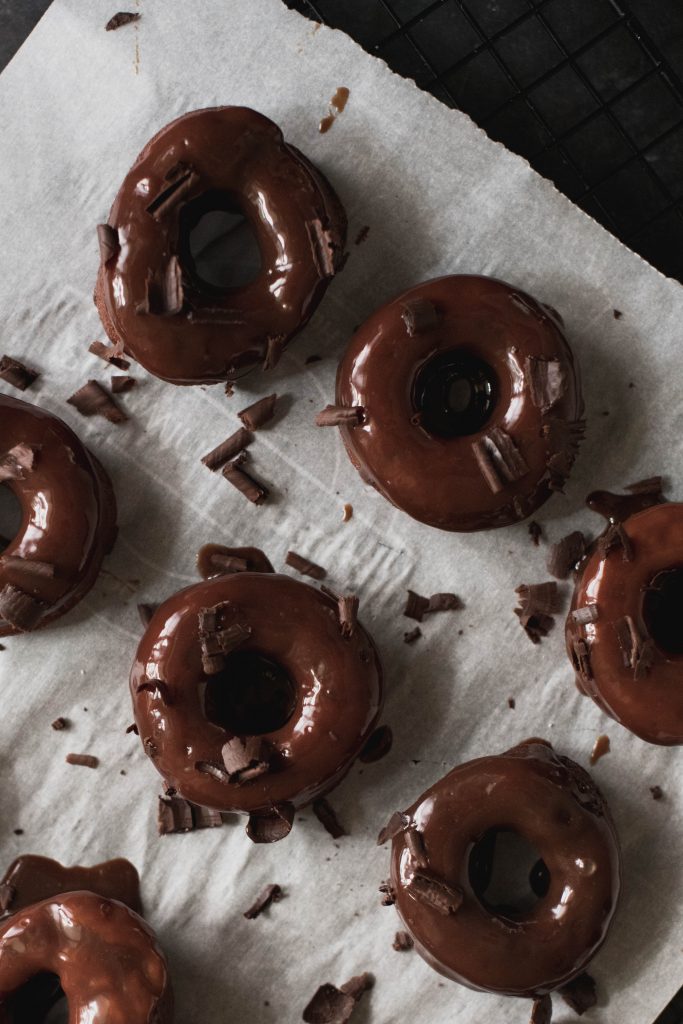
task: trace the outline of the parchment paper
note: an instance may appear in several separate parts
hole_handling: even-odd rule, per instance
[[[45,633],[9,640],[0,656],[2,693],[0,798],[3,863],[21,852],[43,853],[74,863],[128,855],[142,872],[146,912],[171,960],[180,1023],[241,1024],[296,1021],[318,984],[372,969],[377,986],[357,1012],[358,1023],[526,1021],[530,1004],[481,994],[441,980],[414,954],[391,950],[398,916],[380,905],[376,886],[387,874],[387,853],[373,844],[383,820],[457,763],[541,734],[585,766],[597,734],[608,733],[613,749],[593,770],[611,803],[623,843],[625,871],[621,906],[607,945],[593,964],[602,1002],[586,1020],[647,1024],[677,989],[682,974],[680,751],[646,746],[577,694],[563,647],[561,623],[539,647],[531,646],[512,612],[516,584],[544,580],[546,547],[533,548],[525,525],[478,535],[446,535],[414,523],[361,483],[334,430],[315,430],[313,414],[332,398],[335,364],[351,331],[377,305],[418,280],[455,271],[498,275],[560,309],[583,370],[590,428],[570,485],[537,515],[551,541],[573,528],[600,525],[582,506],[589,488],[620,485],[662,471],[670,478],[669,496],[682,498],[681,338],[683,294],[540,179],[523,160],[494,144],[465,117],[415,89],[340,33],[317,27],[272,0],[140,0],[140,24],[105,34],[104,24],[117,8],[110,0],[57,0],[0,80],[0,331],[2,350],[36,364],[44,376],[26,397],[62,416],[92,448],[112,475],[120,506],[120,537],[94,592],[71,614]],[[261,545],[279,569],[290,546],[329,568],[331,586],[358,588],[364,621],[382,649],[387,681],[386,719],[395,732],[389,758],[355,770],[330,799],[351,835],[334,843],[309,811],[302,813],[289,839],[270,848],[253,848],[239,826],[159,839],[154,823],[159,780],[135,736],[123,734],[132,717],[126,679],[140,630],[135,603],[158,600],[194,580],[194,553],[205,541]],[[350,214],[350,259],[313,320],[271,375],[253,375],[229,401],[220,388],[175,388],[134,369],[141,385],[123,400],[132,420],[122,427],[80,417],[64,400],[89,377],[110,377],[86,346],[103,335],[91,299],[98,259],[95,231],[135,155],[156,129],[188,109],[226,103],[251,105],[267,114],[331,177]],[[276,388],[286,413],[253,446],[255,473],[273,485],[273,500],[257,510],[198,459],[237,426],[236,410]],[[403,645],[402,603],[407,585],[423,593],[454,589],[467,603],[464,612],[432,616],[415,646]],[[287,888],[287,898],[255,922],[241,916],[261,887],[272,880]],[[317,127],[337,86],[350,87],[349,105],[326,136]],[[64,764],[64,755],[73,750],[102,758],[97,772]],[[58,714],[73,720],[71,730],[53,734],[49,724]],[[576,1018],[556,999],[556,1022]],[[340,520],[345,501],[355,508],[350,523]],[[666,795],[656,804],[648,789],[657,783]],[[367,242],[352,244],[363,225],[370,226]]]

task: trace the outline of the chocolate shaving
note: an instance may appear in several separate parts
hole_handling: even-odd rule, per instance
[[[160,796],[158,801],[157,824],[158,834],[163,835],[187,833],[193,830],[192,805],[185,799],[175,796]]]
[[[546,564],[549,573],[559,579],[567,579],[586,552],[586,541],[584,535],[579,531],[574,531],[550,547]]]
[[[234,737],[224,744],[222,748],[222,758],[231,783],[239,785],[268,772],[270,767],[269,762],[270,748],[267,742],[260,736],[250,736],[245,738]]]
[[[522,626],[527,635],[534,644],[538,644],[542,638],[546,637],[555,624],[555,620],[552,616],[539,613],[531,615],[525,615],[519,607],[513,610],[520,620]]]
[[[101,263],[105,265],[120,252],[120,246],[117,229],[107,223],[97,225],[97,234]]]
[[[463,604],[460,598],[452,593],[439,593],[426,598],[409,589],[408,588],[406,604],[404,608],[403,615],[421,622],[426,614],[443,611],[454,610],[459,610],[463,608]]]
[[[251,636],[251,627],[239,622],[234,622],[223,628],[218,627],[217,613],[221,605],[215,607],[202,609],[199,614],[199,635],[203,669],[207,675],[217,674],[225,665],[225,656],[235,650]]]
[[[633,546],[631,541],[621,523],[611,523],[598,541],[598,549],[603,557],[607,557],[611,551],[621,548],[622,552],[622,560],[628,562],[632,561],[634,557]]]
[[[217,781],[224,785],[229,785],[231,780],[228,772],[221,766],[212,762],[201,760],[194,763],[195,770],[203,774],[209,775]]]
[[[142,625],[146,628],[151,620],[159,605],[147,603],[137,603],[137,609]]]
[[[126,734],[132,734],[139,735],[139,731],[138,727],[136,723],[132,723],[132,724],[128,726],[125,730]]]
[[[530,617],[537,614],[545,615],[557,613],[561,607],[561,597],[559,593],[557,583],[552,580],[541,584],[521,585],[515,589],[520,603],[520,617]]]
[[[96,380],[91,380],[66,400],[69,404],[73,405],[81,415],[88,417],[98,415],[115,424],[121,424],[127,420],[126,414],[121,410],[103,387]]]
[[[223,823],[222,815],[220,811],[215,809],[209,808],[199,805],[192,804],[193,819],[195,830],[222,827]]]
[[[71,765],[87,767],[95,770],[99,765],[99,760],[96,756],[88,754],[68,753],[65,759],[67,763]]]
[[[220,469],[224,464],[237,456],[254,441],[252,432],[243,426],[201,459],[202,464],[213,471]]]
[[[130,376],[124,375],[113,375],[111,378],[111,390],[113,394],[118,394],[127,392],[136,386],[136,379]]]
[[[555,417],[549,417],[543,425],[541,433],[548,441],[550,451],[547,458],[547,467],[549,475],[548,484],[550,489],[561,493],[568,475],[574,462],[576,454],[585,432],[585,420],[568,421]]]
[[[543,534],[543,530],[540,524],[533,519],[528,525],[528,532],[534,546],[538,547],[540,543],[540,540]]]
[[[345,407],[341,406],[327,405],[316,417],[315,422],[318,427],[327,427],[345,425],[351,427],[357,426],[364,422],[364,409],[360,406]]]
[[[471,445],[481,472],[493,493],[498,493],[508,484],[522,478],[530,470],[512,438],[503,428],[494,427]]]
[[[456,914],[463,902],[464,896],[461,890],[451,886],[443,880],[436,878],[421,871],[416,871],[408,886],[408,891],[419,901],[431,907],[444,916]]]
[[[338,266],[338,255],[339,249],[330,230],[325,228],[319,218],[305,223],[314,259],[319,275],[324,278],[330,278],[334,276]]]
[[[0,591],[0,620],[4,620],[17,630],[21,632],[29,631],[37,625],[45,611],[47,606],[19,588],[8,583]]]
[[[345,836],[348,834],[339,821],[334,810],[325,798],[320,798],[312,802],[312,811],[328,833],[335,839]]]
[[[372,987],[373,981],[369,974],[364,974],[351,979],[340,988],[328,983],[320,986],[304,1010],[302,1018],[305,1024],[348,1024],[357,1003],[366,990]]]
[[[274,415],[277,398],[277,394],[275,393],[261,399],[242,410],[237,415],[247,429],[251,431],[255,431],[270,421]]]
[[[657,496],[661,496],[663,491],[663,479],[661,475],[658,475],[638,481],[627,486],[623,489],[632,494],[640,494]]]
[[[588,974],[584,972],[559,989],[559,993],[564,1001],[579,1017],[597,1004],[596,981]]]
[[[626,615],[615,623],[617,639],[622,652],[625,667],[633,668],[633,679],[638,680],[646,676],[655,659],[655,651],[651,639],[642,636],[638,627],[630,615]]]
[[[405,931],[397,931],[393,942],[392,947],[395,951],[408,951],[413,949],[414,945],[413,941],[409,933]]]
[[[396,899],[396,894],[389,882],[383,882],[379,887],[379,892],[381,893],[382,897],[380,902],[382,906],[394,906]]]
[[[406,846],[410,854],[418,868],[423,869],[427,868],[428,862],[422,833],[418,831],[415,825],[413,823],[405,832],[404,837]]]
[[[51,724],[51,728],[56,731],[61,731],[67,728],[69,724],[68,720],[61,716],[54,720]]]
[[[90,345],[88,351],[97,356],[109,364],[114,366],[122,370],[128,370],[130,367],[130,362],[120,356],[117,347],[108,345],[96,339]]]
[[[163,288],[164,312],[168,315],[175,315],[181,312],[184,300],[184,292],[182,278],[182,271],[178,258],[174,254],[168,262],[164,276]]]
[[[16,887],[11,883],[6,881],[0,882],[0,914],[7,914],[11,908],[17,894]]]
[[[243,916],[249,920],[254,920],[274,902],[279,902],[284,896],[281,886],[277,884],[269,884],[262,891],[251,906],[244,912]]]
[[[577,672],[582,679],[587,681],[592,679],[592,672],[590,662],[590,650],[589,646],[585,640],[575,637],[572,641],[572,653],[574,665]]]
[[[353,636],[357,623],[357,617],[359,605],[359,598],[355,595],[345,595],[338,598],[338,611],[340,627],[342,636],[347,639]]]
[[[557,403],[566,391],[566,381],[563,367],[560,361],[541,357],[527,356],[525,363],[525,376],[533,404],[545,413]]]
[[[422,632],[418,625],[410,631],[404,632],[403,637],[404,643],[409,644],[409,645],[414,643],[422,636]]]
[[[398,835],[409,827],[411,823],[410,817],[403,812],[394,812],[387,823],[380,832],[377,839],[377,845],[384,845],[387,841],[392,840]]]
[[[551,1024],[552,1010],[552,1001],[550,995],[547,994],[534,1000],[530,1020],[530,1024]]]
[[[367,991],[368,991],[374,986],[374,978],[369,972],[364,972],[360,975],[354,976],[341,986],[341,991],[352,995],[356,1001]]]
[[[28,367],[19,361],[5,354],[0,359],[0,378],[19,390],[24,391],[28,389],[35,381],[40,376],[39,372]]]
[[[185,199],[199,179],[197,174],[191,168],[187,168],[154,198],[146,208],[147,212],[157,221],[161,220],[171,209]]]
[[[19,556],[4,555],[0,555],[0,562],[4,568],[13,570],[29,577],[48,578],[55,578],[55,566],[49,563],[23,558]]]
[[[262,844],[276,842],[286,837],[291,830],[294,814],[294,806],[288,802],[271,805],[271,813],[263,812],[251,812],[246,828],[246,832],[251,841],[257,844]]]
[[[440,318],[434,305],[428,300],[421,298],[416,298],[403,303],[401,307],[401,317],[405,325],[407,333],[411,337],[431,330],[438,326]]]
[[[24,443],[19,443],[0,457],[0,482],[13,479],[24,480],[27,473],[31,472],[34,465],[37,448]]]
[[[105,27],[107,31],[113,31],[127,24],[138,21],[141,17],[141,13],[123,12],[119,12],[110,18]]]
[[[383,758],[390,752],[393,742],[393,734],[391,728],[385,725],[378,728],[371,735],[359,755],[359,760],[363,763],[373,763]]]
[[[309,576],[314,579],[321,580],[327,576],[326,570],[322,567],[295,552],[290,550],[288,551],[284,562],[301,574]]]
[[[599,613],[597,604],[591,604],[573,610],[570,614],[576,624],[580,626],[595,622],[599,619]]]
[[[662,799],[664,794],[662,789],[659,785],[655,785],[650,788],[650,792],[652,796],[653,800],[658,801]]]
[[[144,681],[137,686],[136,695],[146,692],[157,695],[160,700],[166,705],[171,706],[173,702],[169,686],[164,681],[156,679],[152,679]]]
[[[236,460],[225,465],[222,470],[223,475],[229,483],[239,491],[251,502],[256,505],[262,505],[266,500],[269,493],[267,488],[262,484],[258,482],[247,473],[239,467]]]
[[[268,336],[266,342],[266,350],[262,367],[263,371],[267,371],[275,368],[281,359],[287,340],[287,335],[280,334],[276,335]]]

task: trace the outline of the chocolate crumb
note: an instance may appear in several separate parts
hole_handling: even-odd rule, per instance
[[[104,388],[96,380],[89,380],[86,384],[67,399],[67,403],[73,405],[81,415],[88,417],[98,415],[115,424],[121,424],[127,420],[127,416],[117,405]]]
[[[269,494],[269,492],[265,485],[258,482],[241,468],[236,460],[227,464],[222,468],[222,473],[226,480],[241,493],[251,502],[256,505],[260,505],[265,502]]]
[[[409,644],[409,645],[414,643],[422,636],[422,632],[418,625],[410,631],[404,632],[403,637],[404,643]]]
[[[223,465],[237,456],[253,442],[254,438],[252,432],[244,427],[241,427],[220,444],[201,459],[202,464],[213,471],[220,469]]]
[[[347,502],[343,507],[342,516],[342,522],[348,522],[352,518],[353,514],[353,506]]]
[[[613,309],[613,315],[614,319],[621,319],[623,316],[623,312],[617,309]]]
[[[271,805],[271,813],[250,814],[246,828],[247,836],[256,844],[270,843],[279,841],[287,836],[291,830],[294,816],[294,806],[288,802]]]
[[[543,530],[540,524],[537,521],[533,520],[528,524],[528,532],[533,543],[537,547],[539,546],[541,538],[543,534]]]
[[[355,238],[354,244],[357,246],[361,245],[367,238],[369,234],[370,229],[369,225],[363,225],[358,232]]]
[[[88,351],[109,364],[114,366],[122,370],[128,370],[130,367],[130,362],[119,355],[119,351],[116,346],[111,346],[97,340],[90,344]]]
[[[248,920],[254,920],[274,902],[279,902],[284,896],[281,886],[277,884],[269,884],[262,891],[251,906],[244,912],[243,916]]]
[[[315,815],[328,833],[335,839],[340,838],[348,834],[337,818],[336,812],[324,797],[314,801],[312,805],[312,809]]]
[[[348,595],[340,596],[338,600],[338,612],[341,631],[342,636],[347,639],[353,636],[357,622],[357,617],[359,605],[359,598],[355,595]]]
[[[95,756],[88,754],[68,753],[65,759],[67,764],[86,767],[93,769],[97,768],[99,765],[99,759]]]
[[[141,623],[146,628],[151,620],[159,605],[158,604],[144,603],[137,603],[137,609]]]
[[[414,874],[408,886],[411,893],[421,902],[431,907],[444,916],[456,914],[463,902],[464,896],[461,890],[452,886],[440,879],[418,870]]]
[[[112,375],[110,384],[112,393],[117,394],[125,393],[135,387],[137,382],[136,379],[131,376],[125,375]]]
[[[113,31],[127,24],[138,21],[141,17],[141,13],[123,12],[118,12],[110,18],[105,27],[106,31]]]
[[[316,417],[315,422],[318,427],[328,427],[344,425],[351,427],[357,426],[364,422],[365,412],[362,406],[355,406],[347,407],[341,406],[327,405]]]
[[[586,541],[584,535],[579,531],[574,531],[550,547],[546,565],[549,573],[559,579],[567,579],[586,552]]]
[[[120,246],[117,229],[106,223],[97,225],[97,235],[101,262],[103,266],[111,259],[117,255],[120,249]]]
[[[401,317],[409,337],[428,332],[438,326],[440,319],[435,306],[428,300],[421,298],[416,298],[403,303],[401,309]]]
[[[597,1004],[596,981],[586,972],[579,975],[566,985],[558,990],[562,998],[575,1013],[580,1016]]]
[[[413,941],[409,933],[405,931],[397,931],[392,946],[392,948],[397,951],[408,951],[413,949],[414,945]]]
[[[54,720],[51,724],[51,728],[56,731],[61,731],[69,727],[69,721],[65,718],[60,716]]]
[[[533,1001],[530,1024],[551,1024],[552,1010],[552,1001],[550,995],[546,994],[540,998],[538,998]]]
[[[650,792],[652,796],[653,800],[658,801],[662,799],[664,795],[662,788],[658,785],[653,785],[655,786],[650,787]]]
[[[509,708],[513,710],[516,708],[516,701],[514,698],[510,697],[507,702]]]
[[[452,593],[439,593],[427,598],[418,594],[408,588],[406,603],[402,614],[421,623],[425,615],[435,612],[451,610],[460,610],[464,607],[461,599]]]
[[[302,1018],[305,1024],[348,1024],[357,1003],[365,991],[371,987],[373,982],[371,976],[366,973],[351,980],[339,988],[329,983],[320,986],[304,1010]]]
[[[322,567],[295,552],[290,550],[288,551],[284,562],[301,574],[309,576],[314,579],[319,580],[325,579],[327,575],[326,570]]]
[[[610,741],[608,735],[600,735],[595,742],[590,757],[590,762],[591,766],[595,765],[598,761],[610,751]]]
[[[277,398],[277,394],[275,393],[261,399],[237,413],[238,417],[249,431],[255,431],[270,421],[274,415]]]
[[[0,359],[0,379],[11,385],[21,391],[27,390],[35,381],[40,376],[39,372],[34,370],[17,360],[5,354]]]

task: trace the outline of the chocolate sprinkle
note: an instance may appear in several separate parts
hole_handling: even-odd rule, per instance
[[[596,981],[588,974],[584,972],[576,977],[566,985],[559,989],[559,993],[564,1001],[579,1017],[597,1004]]]
[[[71,765],[87,767],[95,770],[99,765],[99,759],[95,756],[88,754],[68,753],[65,759],[67,763]]]
[[[88,351],[97,356],[109,364],[114,366],[122,370],[128,370],[130,367],[130,362],[120,356],[117,347],[108,345],[96,339],[90,345]]]
[[[429,875],[422,871],[416,871],[408,886],[409,891],[421,902],[431,907],[444,916],[449,916],[458,912],[464,898],[462,891],[456,887],[452,887],[442,880]]]
[[[525,362],[525,376],[533,404],[543,412],[547,412],[564,395],[566,388],[566,383],[564,371],[560,361],[540,357],[528,356]]]
[[[131,376],[123,375],[113,375],[111,378],[111,390],[113,394],[118,394],[127,392],[136,386],[136,379]]]
[[[37,371],[31,369],[19,361],[5,354],[0,359],[0,378],[19,390],[24,391],[30,387],[40,375]]]
[[[233,737],[222,746],[222,758],[229,777],[229,781],[238,785],[249,781],[269,771],[270,746],[261,736],[250,736],[245,738]]]
[[[540,524],[537,521],[533,520],[528,524],[528,532],[533,543],[537,547],[539,546],[541,538],[543,534],[543,530]]]
[[[4,620],[17,630],[21,632],[29,631],[36,626],[46,609],[44,604],[14,585],[7,583],[0,591],[0,620]]]
[[[270,421],[274,415],[277,398],[277,394],[275,393],[261,399],[242,410],[237,415],[247,429],[251,431],[255,431]]]
[[[642,636],[637,625],[629,614],[614,623],[617,634],[617,639],[622,652],[625,667],[633,669],[633,677],[635,681],[645,677],[654,662],[655,652],[653,643],[649,638]]]
[[[202,464],[213,471],[220,469],[223,465],[237,456],[252,443],[254,439],[251,431],[243,426],[201,459]]]
[[[132,22],[138,21],[141,17],[141,13],[123,12],[119,12],[110,18],[105,27],[107,31],[112,31]]]
[[[409,933],[405,931],[397,931],[393,942],[392,947],[395,951],[408,951],[413,949],[414,945],[413,941]]]
[[[347,639],[353,636],[357,622],[357,617],[359,605],[359,598],[355,595],[345,595],[338,598],[338,612],[341,631],[342,636]]]
[[[256,505],[262,505],[266,500],[269,493],[267,488],[262,484],[258,482],[247,473],[240,468],[236,460],[225,465],[222,470],[223,475],[227,481],[241,493],[251,502]]]
[[[341,406],[327,405],[316,417],[315,422],[318,427],[328,427],[344,425],[351,427],[360,425],[364,420],[365,413],[363,407],[359,406],[345,407]]]
[[[287,553],[285,560],[286,564],[301,574],[309,576],[314,579],[319,580],[326,578],[327,574],[326,570],[322,567],[295,552],[290,550]]]
[[[650,792],[652,796],[653,800],[658,801],[662,799],[664,794],[662,789],[659,785],[655,785],[650,788]]]
[[[403,812],[396,812],[393,813],[386,825],[382,829],[379,834],[377,840],[377,845],[384,845],[387,841],[392,840],[399,834],[407,829],[411,823],[410,817]]]
[[[335,839],[345,836],[348,834],[339,821],[333,808],[326,799],[323,797],[313,801],[312,808],[313,812],[328,833]]]
[[[422,632],[418,625],[410,631],[404,632],[403,637],[404,643],[409,644],[409,645],[414,643],[422,636]]]
[[[36,448],[24,443],[19,443],[0,457],[0,482],[12,479],[24,480],[27,473],[31,472],[35,462]]]
[[[262,844],[280,841],[288,835],[291,830],[295,808],[290,802],[271,805],[271,813],[251,813],[246,828],[247,835],[255,844]]]
[[[547,994],[534,1000],[531,1013],[530,1024],[551,1024],[552,1010],[552,1001],[550,995]]]
[[[386,725],[378,728],[371,735],[359,755],[359,760],[363,763],[373,763],[385,757],[390,751],[393,744],[393,734],[391,728]]]
[[[120,249],[120,246],[117,229],[106,223],[97,225],[97,234],[101,263],[104,265],[117,255]]]
[[[56,731],[61,731],[67,728],[69,724],[68,720],[65,718],[60,716],[51,723],[51,728]]]
[[[90,380],[84,386],[67,399],[67,403],[73,405],[81,415],[88,417],[98,415],[115,424],[121,424],[127,420],[126,414],[121,410],[103,387],[96,380]]]
[[[559,579],[567,579],[586,552],[586,541],[584,535],[579,531],[574,531],[550,547],[546,565],[549,573]]]
[[[404,608],[403,615],[421,622],[426,614],[443,611],[454,610],[459,610],[463,608],[463,604],[460,598],[452,593],[439,593],[426,598],[409,589],[408,588],[406,604]]]
[[[372,987],[373,979],[368,973],[353,978],[339,989],[329,983],[320,986],[304,1010],[302,1018],[305,1024],[348,1024],[357,1003],[366,990]]]
[[[410,337],[427,332],[438,326],[440,319],[436,309],[431,302],[423,298],[417,298],[403,303],[401,309],[401,316],[407,332]]]
[[[248,920],[254,920],[274,902],[279,902],[284,896],[281,886],[277,884],[269,884],[262,891],[251,906],[244,912],[243,916]]]
[[[498,493],[508,484],[522,478],[530,469],[512,438],[503,428],[494,427],[471,445],[481,472],[493,493]]]

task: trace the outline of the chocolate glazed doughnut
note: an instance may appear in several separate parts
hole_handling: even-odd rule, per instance
[[[51,1007],[64,995],[68,1004],[69,1024],[171,1024],[173,999],[166,961],[151,930],[139,916],[123,904],[88,891],[78,891],[52,897],[21,910],[0,925],[0,1022],[30,1021],[39,1024],[46,1019]]]
[[[454,769],[401,814],[394,814],[378,841],[392,839],[390,895],[423,958],[441,974],[471,987],[510,995],[539,997],[570,982],[581,973],[604,940],[615,909],[620,886],[620,859],[616,834],[604,800],[587,773],[567,758],[557,755],[548,742],[532,738],[501,755],[478,758]],[[492,904],[487,898],[496,841],[504,831],[518,834],[541,855],[529,878],[537,901],[523,910]]]
[[[234,378],[260,362],[264,369],[274,366],[288,342],[309,320],[332,278],[342,265],[347,230],[344,209],[326,178],[297,150],[285,142],[278,125],[249,108],[220,107],[189,112],[164,128],[146,145],[122,184],[106,223],[98,228],[102,258],[94,297],[104,327],[112,341],[155,375],[174,384],[213,383]],[[246,217],[260,252],[260,265],[249,280],[240,279],[236,287],[221,287],[199,275],[190,235],[207,212],[218,212]]]
[[[656,477],[652,491],[620,496],[597,491],[588,497],[588,505],[608,518],[608,526],[579,567],[572,605],[566,624],[567,649],[576,671],[578,687],[598,704],[602,710],[639,737],[651,743],[668,745],[683,744],[683,627],[680,616],[683,605],[683,503],[664,503]]]
[[[65,613],[85,595],[95,582],[104,556],[112,549],[116,534],[116,503],[111,484],[103,468],[65,423],[42,409],[6,396],[0,397],[0,486],[7,486],[15,494],[21,507],[22,521],[17,533],[0,554],[0,637],[42,627]]]
[[[420,284],[377,310],[356,332],[338,368],[335,407],[328,408],[318,419],[319,425],[339,424],[348,455],[363,477],[390,501],[417,520],[445,530],[470,531],[510,525],[528,516],[567,480],[583,430],[583,410],[578,369],[563,333],[560,314],[499,280],[478,276],[450,276]]]
[[[143,747],[165,780],[168,791],[204,807],[249,814],[248,833],[254,842],[271,842],[289,834],[295,809],[324,795],[342,780],[375,728],[383,700],[381,666],[373,642],[356,619],[357,598],[336,598],[286,576],[248,571],[212,578],[175,594],[157,609],[140,643],[130,678],[136,722]]]

